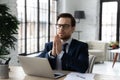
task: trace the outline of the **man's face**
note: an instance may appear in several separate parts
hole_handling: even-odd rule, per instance
[[[71,25],[71,19],[69,18],[60,18],[57,23],[57,33],[61,39],[65,41],[69,39],[71,36],[75,28],[75,25],[73,28]]]

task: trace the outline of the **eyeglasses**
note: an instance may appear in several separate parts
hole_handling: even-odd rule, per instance
[[[64,28],[62,29],[67,29],[72,25],[66,24],[56,24],[56,28],[59,29]]]

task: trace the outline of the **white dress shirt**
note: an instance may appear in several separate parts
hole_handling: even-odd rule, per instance
[[[56,60],[57,64],[57,69],[60,70],[62,69],[62,64],[61,59],[64,53],[64,51],[62,51],[58,54],[60,55],[57,55],[57,62]],[[69,43],[68,44],[66,47],[66,53],[68,53],[68,51],[70,44],[72,40],[72,38],[71,38],[65,42],[62,41],[63,46],[65,43]]]

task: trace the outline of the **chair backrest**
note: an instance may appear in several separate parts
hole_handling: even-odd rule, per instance
[[[89,55],[89,66],[86,72],[87,73],[92,73],[93,67],[95,62],[95,58],[97,58],[93,55]]]

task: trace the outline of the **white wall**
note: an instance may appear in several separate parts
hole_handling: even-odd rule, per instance
[[[10,8],[10,12],[14,15],[17,16],[17,10],[16,5],[17,7],[16,2],[16,0],[0,0],[0,4],[8,4],[6,5]],[[11,58],[10,65],[18,65],[18,61],[17,56],[18,52],[17,41],[16,44],[15,48],[17,48],[15,50],[11,50],[11,54],[9,55]],[[17,36],[16,35],[16,37],[17,37]]]
[[[98,39],[98,35],[99,31],[98,33],[99,23],[98,24],[99,16],[99,0],[59,0],[58,11],[60,13],[64,12],[68,12],[74,15],[74,11],[77,10],[81,10],[85,11],[85,17],[86,17],[85,19],[81,19],[79,24],[78,22],[76,26],[76,31],[81,31],[80,36],[80,40],[96,40]],[[76,37],[76,35],[73,35],[73,37]]]

